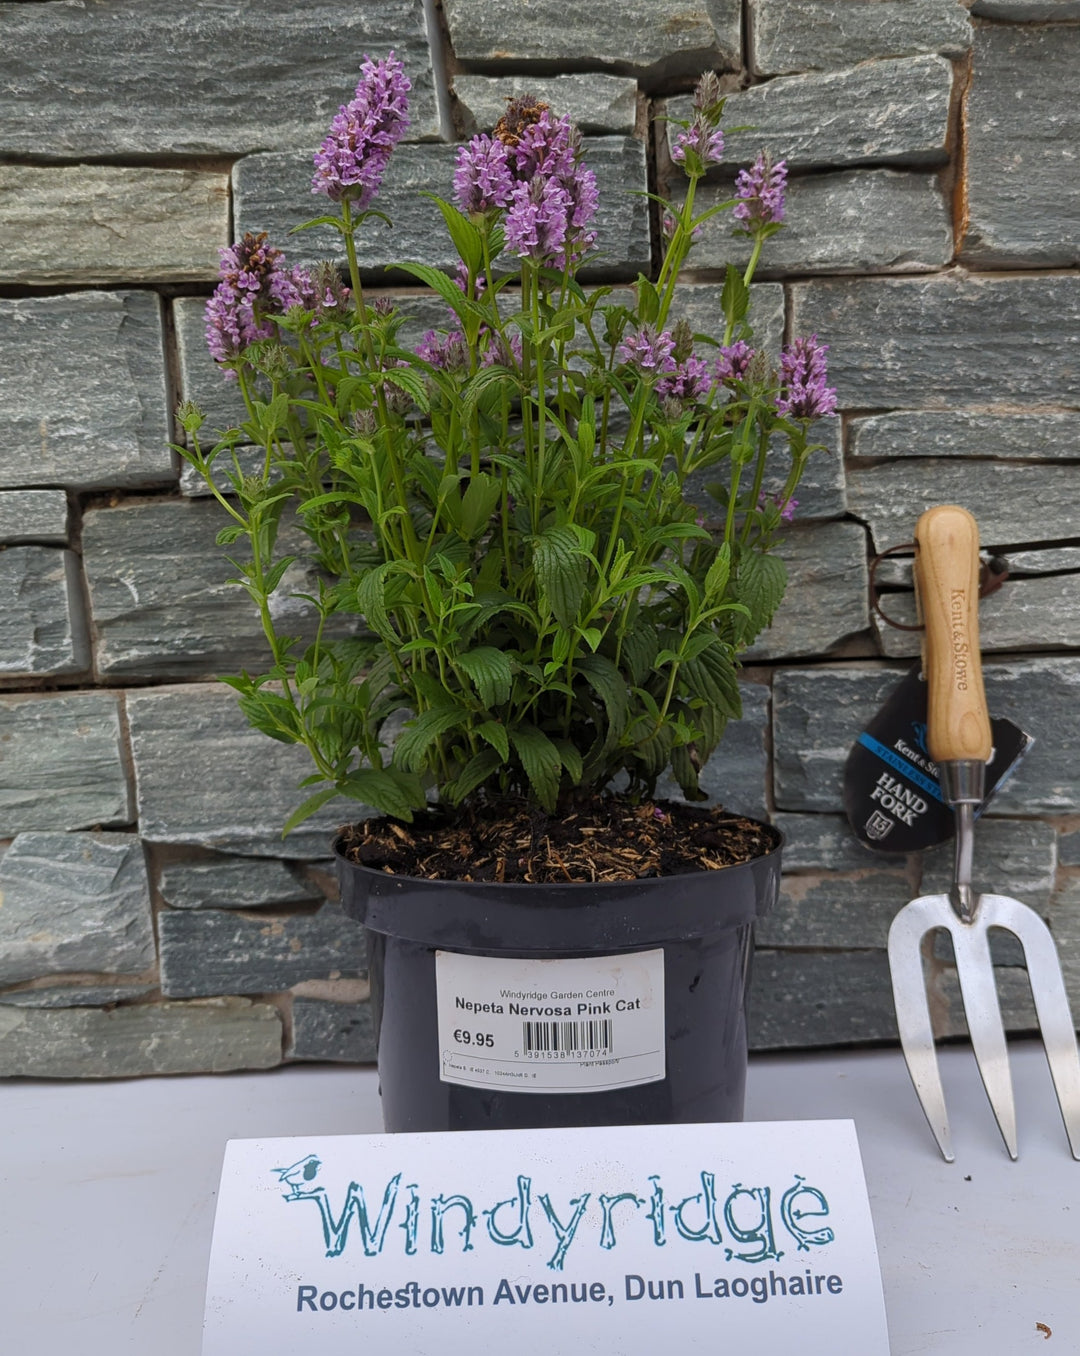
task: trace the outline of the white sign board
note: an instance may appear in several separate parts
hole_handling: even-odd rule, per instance
[[[884,1307],[871,1217],[853,1123],[833,1121],[239,1140],[227,1145],[209,1269],[203,1356],[291,1356],[312,1351],[322,1356],[453,1356],[487,1350],[512,1350],[515,1356],[739,1351],[770,1354],[889,1356]]]

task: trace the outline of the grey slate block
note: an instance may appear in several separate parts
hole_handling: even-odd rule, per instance
[[[317,147],[339,106],[353,96],[363,52],[379,58],[395,49],[413,83],[411,137],[439,135],[430,58],[422,0],[368,0],[360,6],[345,0],[316,0],[298,7],[289,0],[266,0],[256,8],[195,0],[179,8],[165,0],[109,0],[90,6],[8,3],[0,6],[5,42],[0,64],[0,154],[60,158],[161,154],[235,154],[258,150]]]
[[[230,521],[216,501],[179,502],[163,501],[90,510],[84,517],[83,548],[97,643],[97,665],[102,674],[150,677],[207,676],[246,668],[251,671],[270,667],[271,655],[257,610],[242,588],[228,582],[238,572],[225,558],[227,549],[216,545],[217,532]],[[302,635],[315,627],[311,605],[296,596],[318,588],[311,568],[299,561],[289,568],[269,604],[278,627],[285,623],[289,634]],[[282,532],[275,552],[278,559],[303,547],[307,540],[294,530]],[[248,557],[242,541],[227,552],[240,560]]]
[[[768,771],[769,688],[763,684],[745,680],[740,682],[743,714],[742,719],[728,723],[723,739],[701,771],[700,786],[708,798],[705,803],[722,805],[732,812],[763,820],[769,817],[766,788]],[[657,798],[680,801],[684,798],[671,776],[663,776],[658,784]]]
[[[1080,159],[1075,152],[1080,139],[1080,88],[1075,77],[1080,59],[1080,26],[1068,25],[1035,28],[988,25],[976,29],[974,77],[967,103],[967,230],[960,256],[974,268],[1066,267],[1080,262]]]
[[[281,1062],[282,1019],[274,1006],[239,999],[219,1000],[201,1003],[171,1003],[125,1006],[112,1011],[72,1008],[61,1010],[0,1008],[0,1075],[51,1078],[94,1078],[191,1073],[217,1073],[235,1070],[271,1068]]]
[[[25,676],[78,673],[89,668],[90,651],[79,577],[78,558],[71,551],[41,546],[15,546],[0,550],[0,675]]]
[[[209,451],[215,442],[214,432],[241,424],[247,417],[237,381],[228,379],[209,354],[205,337],[205,299],[177,298],[172,304],[180,372],[181,397],[198,405],[206,419],[198,436],[205,451]],[[190,495],[203,482],[185,462],[181,471],[181,484]],[[208,493],[204,488],[198,488],[198,493]]]
[[[763,632],[745,654],[750,662],[826,654],[844,638],[869,629],[866,534],[858,524],[837,522],[807,525],[784,533],[775,550],[788,568],[788,590],[769,628]]]
[[[0,992],[0,1005],[53,1009],[76,1007],[99,1008],[142,998],[154,992],[158,986],[154,983],[101,984],[82,983],[15,988]]]
[[[886,955],[881,951],[810,953],[760,950],[755,955],[749,1002],[749,1041],[751,1050],[792,1049],[828,1045],[850,1045],[898,1038]]]
[[[894,272],[899,273],[927,272],[945,266],[953,256],[953,236],[948,208],[935,175],[882,170],[857,170],[795,178],[789,182],[784,230],[766,242],[758,270],[760,277],[790,274]],[[701,236],[690,251],[689,266],[702,269],[724,268],[730,261],[744,268],[750,256],[749,242],[731,237],[735,221],[730,213],[719,213],[701,226]],[[695,200],[695,212],[733,197],[734,180],[700,183]]]
[[[775,799],[779,809],[836,812],[842,810],[842,771],[851,746],[906,670],[864,666],[780,670],[774,676]],[[1080,660],[1070,657],[985,663],[984,678],[990,713],[1012,720],[1035,738],[1035,744],[1012,777],[997,791],[986,823],[1001,816],[1074,813],[1080,806],[1080,717]]]
[[[1080,455],[1080,413],[1047,411],[1034,414],[966,410],[907,411],[856,418],[850,421],[848,455],[854,458],[877,458],[911,456],[946,456],[1009,459],[1073,459]]]
[[[888,866],[898,868],[903,865],[905,858],[894,853],[882,853],[870,850],[853,833],[845,816],[825,814],[797,814],[778,812],[772,816],[773,825],[784,834],[783,863],[785,871],[820,871],[853,872]]]
[[[844,763],[857,736],[906,670],[864,666],[777,670],[773,684],[774,793],[777,809],[795,811],[842,812],[841,776]]]
[[[0,493],[0,543],[17,544],[29,542],[54,545],[67,545],[69,538],[69,508],[66,494],[61,490],[21,490],[12,492]]]
[[[906,458],[871,466],[848,467],[847,494],[849,511],[869,526],[877,550],[910,541],[915,521],[923,510],[941,503],[960,503],[976,516],[983,547],[1002,547],[1080,535],[1080,496],[1076,494],[1077,472],[1072,465],[1036,464],[999,464],[973,475],[971,464],[960,458],[925,458],[915,462]]]
[[[427,190],[451,201],[456,148],[452,146],[399,146],[388,167],[377,206],[393,221],[393,229],[373,218],[356,238],[361,273],[385,284],[387,265],[414,260],[452,271],[459,261],[436,204],[419,195]],[[308,266],[326,257],[344,263],[340,234],[329,227],[319,227],[287,240],[288,232],[313,214],[308,189],[310,166],[306,159],[286,152],[244,157],[233,170],[235,233],[267,231],[274,242],[285,245],[290,262]],[[601,260],[582,271],[586,277],[632,277],[649,264],[648,207],[645,198],[630,194],[647,190],[645,144],[630,137],[586,138],[587,162],[596,175],[600,201],[594,223]]]
[[[992,278],[947,273],[933,278],[812,281],[791,286],[793,333],[817,333],[829,346],[829,380],[837,389],[840,408],[948,410],[967,404],[984,409],[995,404],[1062,407],[1080,402],[1080,366],[1075,357],[1080,319],[1080,276]]]
[[[584,57],[593,64],[641,76],[648,86],[659,80],[695,75],[707,68],[732,70],[740,64],[740,8],[737,0],[716,0],[691,8],[672,0],[625,0],[616,14],[598,7],[569,12],[555,0],[536,0],[525,7],[516,0],[490,0],[481,6],[469,0],[443,0],[454,56],[467,67],[473,64],[489,73],[501,63],[512,69],[532,62],[542,70],[580,62]]]
[[[137,974],[154,965],[155,955],[148,877],[141,842],[132,834],[26,833],[18,835],[0,862],[0,984],[8,985],[56,973],[90,973]]]
[[[304,981],[360,975],[366,964],[363,929],[344,915],[338,905],[327,903],[318,912],[282,917],[251,918],[226,911],[163,910],[158,919],[162,993],[168,998],[279,992]]]
[[[1057,853],[1059,862],[1065,866],[1080,866],[1080,827],[1066,827],[1062,828],[1058,841]]]
[[[293,1040],[286,1052],[286,1058],[299,1061],[323,1061],[368,1064],[375,1062],[376,1050],[370,1003],[341,1003],[308,998],[296,997],[293,1002]]]
[[[967,13],[958,0],[883,0],[869,5],[862,0],[748,0],[751,37],[750,67],[759,75],[787,74],[799,71],[838,69],[879,57],[903,57],[935,52],[956,59],[972,47],[972,30]]]
[[[849,877],[833,871],[817,874],[784,875],[778,905],[754,926],[757,946],[768,948],[819,948],[843,951],[862,949],[884,949],[893,917],[913,895],[904,870],[874,863]]]
[[[507,99],[529,94],[548,103],[554,116],[568,115],[584,135],[629,135],[634,131],[638,116],[637,84],[632,78],[591,73],[533,77],[518,75],[499,77],[459,74],[452,77],[466,136],[484,132],[490,133],[505,111]]]
[[[979,607],[980,644],[983,652],[1080,648],[1080,573],[1027,578],[1011,578],[998,590],[981,601]],[[920,634],[900,630],[882,623],[875,614],[873,621],[883,652],[890,657],[915,656],[920,652]],[[888,615],[898,622],[912,624],[916,621],[914,597],[912,593],[891,593],[884,602]]]
[[[151,292],[84,292],[75,294],[0,300],[0,488],[63,486],[80,490],[166,484],[175,479],[168,443],[167,405],[160,302]]]
[[[219,249],[228,243],[229,179],[221,172],[94,165],[58,166],[0,165],[0,232],[8,243],[0,259],[0,281],[21,284],[179,282],[217,278]]]
[[[935,54],[901,59],[871,61],[848,70],[778,77],[729,96],[723,114],[723,127],[751,129],[732,132],[725,137],[724,165],[750,164],[762,148],[769,152],[774,162],[785,161],[790,169],[831,169],[867,164],[934,165],[947,161],[948,120],[952,83],[952,67],[948,60]],[[668,140],[678,135],[677,121],[691,118],[690,97],[668,100]]]
[[[1014,896],[1042,915],[1046,916],[1055,882],[1057,836],[1050,824],[1035,820],[1009,820],[995,817],[992,821],[984,819],[976,825],[973,884],[977,890]],[[953,862],[952,843],[928,851],[922,857],[921,893],[946,892],[952,880]]]
[[[1035,23],[1074,20],[1080,18],[1080,0],[974,0],[971,9],[972,14],[981,17],[1006,21]]]
[[[237,857],[223,857],[212,861],[170,861],[163,866],[159,886],[163,899],[175,909],[241,909],[311,903],[322,898],[321,891],[284,862]]]
[[[52,696],[10,696],[0,698],[0,838],[31,830],[77,830],[97,825],[118,826],[132,822],[132,806],[122,753],[117,697],[104,691]]]
[[[127,705],[137,786],[140,833],[148,842],[185,843],[245,855],[307,860],[325,858],[334,831],[342,822],[358,820],[371,811],[352,801],[326,806],[285,839],[280,838],[284,823],[309,792],[297,789],[300,781],[312,772],[308,756],[302,747],[278,743],[248,726],[231,691],[220,685],[193,684],[129,693]]]

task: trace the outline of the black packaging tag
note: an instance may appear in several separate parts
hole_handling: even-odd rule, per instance
[[[927,686],[916,664],[899,684],[854,745],[844,770],[844,801],[849,821],[858,838],[871,849],[892,853],[918,851],[946,841],[954,835],[954,812],[942,799],[935,765],[926,750]],[[976,814],[980,815],[999,786],[1007,779],[1034,741],[1017,726],[1006,719],[991,719],[993,749],[986,773],[986,795]]]

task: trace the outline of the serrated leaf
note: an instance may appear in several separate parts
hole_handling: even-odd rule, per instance
[[[706,600],[710,601],[720,597],[726,588],[730,574],[730,548],[726,542],[721,544],[716,556],[706,575],[705,582],[705,590]]]
[[[456,662],[472,681],[480,701],[485,707],[492,708],[506,703],[509,699],[512,680],[512,670],[510,660],[505,653],[495,647],[481,646],[457,657]]]
[[[721,307],[729,326],[737,325],[745,319],[749,307],[750,293],[739,269],[728,262],[725,280],[721,296]]]
[[[570,627],[576,622],[587,581],[587,560],[572,526],[565,525],[548,529],[533,541],[533,565],[543,598],[556,618],[563,626]]]
[[[510,754],[509,738],[505,726],[496,721],[486,721],[476,727],[475,733],[485,740],[498,753],[503,762],[508,761]]]
[[[477,536],[489,525],[493,511],[501,496],[501,485],[498,479],[485,472],[481,472],[471,478],[462,500],[460,519],[460,531],[469,540]]]
[[[423,787],[417,777],[388,769],[362,768],[352,773],[341,785],[342,794],[366,804],[382,813],[411,823],[414,810],[422,809],[426,803]]]
[[[548,737],[536,726],[522,725],[510,732],[511,743],[521,762],[532,790],[542,808],[552,814],[556,807],[562,761],[558,749]]]
[[[552,740],[558,750],[563,767],[574,786],[580,784],[583,772],[583,761],[581,753],[573,743],[568,739],[560,737]]]
[[[421,374],[409,368],[390,368],[383,373],[384,382],[393,385],[406,392],[421,411],[427,413],[430,408],[430,402],[425,381]]]
[[[627,667],[634,684],[640,685],[644,683],[652,670],[660,645],[656,629],[650,621],[643,617],[637,620],[627,632],[622,641],[621,656]]]
[[[389,643],[397,643],[399,639],[386,610],[386,581],[391,567],[387,564],[382,564],[367,571],[359,580],[356,590],[357,605],[368,626],[378,635]]]
[[[407,723],[396,743],[393,754],[394,765],[406,772],[419,772],[425,767],[428,752],[439,737],[455,729],[464,727],[467,722],[468,713],[464,707],[456,704],[432,708],[422,713]]]
[[[234,523],[227,525],[218,531],[216,538],[216,545],[221,546],[230,545],[239,539],[246,531],[244,524]]]
[[[615,744],[625,728],[628,711],[627,687],[625,677],[610,659],[600,654],[581,656],[577,664],[577,670],[601,700],[607,716],[608,727],[603,747],[608,748]]]
[[[467,762],[459,775],[441,789],[446,800],[455,805],[459,804],[486,781],[501,765],[503,761],[494,748],[488,748],[480,751]]]
[[[783,559],[773,554],[747,553],[740,561],[738,568],[738,600],[749,609],[750,617],[743,630],[743,639],[748,643],[770,624],[786,590],[787,572]]]
[[[689,695],[701,698],[709,708],[720,713],[726,718],[738,719],[742,716],[741,700],[735,664],[720,641],[713,638],[710,644],[680,667],[680,684]]]

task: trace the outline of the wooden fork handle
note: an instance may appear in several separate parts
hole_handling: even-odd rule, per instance
[[[991,757],[992,739],[982,675],[978,621],[979,577],[979,540],[977,523],[967,509],[945,504],[922,513],[915,528],[915,579],[925,631],[923,662],[928,689],[928,751],[936,763],[967,760],[985,763]]]

